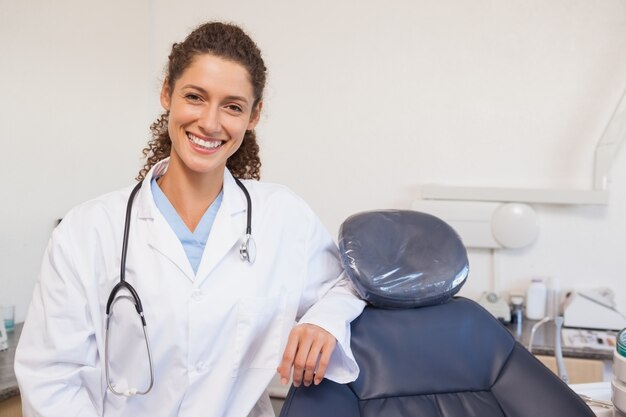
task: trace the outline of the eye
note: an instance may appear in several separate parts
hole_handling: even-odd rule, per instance
[[[238,113],[242,113],[243,111],[242,107],[238,105],[234,104],[230,104],[226,106],[227,109]]]
[[[199,102],[203,99],[198,95],[193,93],[189,93],[185,95],[185,99],[193,103]]]

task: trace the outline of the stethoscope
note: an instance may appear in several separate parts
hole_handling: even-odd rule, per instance
[[[145,395],[151,390],[154,384],[154,373],[151,353],[146,328],[146,323],[140,298],[136,290],[125,279],[126,259],[129,235],[132,207],[134,199],[141,187],[142,182],[139,182],[132,190],[128,199],[125,220],[120,267],[120,282],[115,285],[110,294],[107,302],[106,309],[105,346],[105,370],[107,383],[108,387],[114,394],[122,396]],[[125,299],[133,302],[142,324],[150,371],[150,382],[146,389],[140,390],[136,388],[129,388],[123,391],[117,391],[111,382],[109,371],[109,324],[112,308],[119,299]],[[254,263],[256,256],[256,246],[251,234],[251,215],[252,207],[250,195],[243,183],[239,179],[234,178],[237,184],[244,194],[247,202],[247,219],[246,230],[239,249],[240,259],[251,264]],[[123,295],[116,297],[117,293],[122,289],[126,289],[131,295]]]

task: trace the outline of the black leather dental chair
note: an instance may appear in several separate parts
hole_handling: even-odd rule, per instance
[[[344,267],[359,293],[369,304],[360,317],[353,322],[351,344],[360,372],[358,380],[344,386],[325,379],[319,386],[291,388],[281,412],[282,417],[593,417],[593,413],[572,390],[514,339],[505,327],[474,301],[454,296],[464,283],[468,274],[467,253],[457,234],[444,222],[430,215],[409,211],[380,211],[354,215],[345,221],[340,232],[339,245]]]

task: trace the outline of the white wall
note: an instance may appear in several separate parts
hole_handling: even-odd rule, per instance
[[[17,320],[23,320],[37,276],[44,248],[56,220],[74,205],[108,191],[129,185],[136,174],[141,150],[146,141],[149,124],[152,118],[153,81],[147,76],[151,71],[149,2],[136,0],[130,2],[119,0],[100,2],[76,0],[65,0],[57,2],[0,0],[0,141],[3,151],[0,175],[2,197],[0,221],[0,302],[17,304]]]
[[[421,184],[432,182],[456,185],[591,188],[594,147],[626,84],[626,0],[537,0],[528,2],[476,0],[333,1],[297,2],[287,0],[218,2],[204,0],[111,2],[60,1],[56,3],[0,0],[0,138],[6,156],[0,170],[5,198],[0,219],[0,301],[18,304],[18,321],[25,314],[45,242],[55,220],[76,203],[130,183],[137,170],[149,123],[158,113],[158,92],[161,74],[171,42],[179,41],[195,25],[210,18],[234,21],[248,30],[264,52],[270,75],[263,119],[260,128],[264,180],[288,184],[311,204],[333,234],[346,216],[358,211],[379,208],[408,208]],[[619,290],[626,267],[625,246],[626,218],[626,151],[620,151],[612,173],[610,206],[602,208],[536,206],[542,224],[539,239],[530,249],[499,252],[494,262],[502,289],[523,289],[532,275],[559,277],[562,286],[605,284]],[[472,274],[462,293],[474,298],[490,285],[490,254],[485,251],[470,251]],[[626,299],[620,293],[619,302],[626,308]]]

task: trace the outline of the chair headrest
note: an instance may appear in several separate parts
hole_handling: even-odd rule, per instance
[[[348,276],[363,299],[376,306],[386,308],[409,308],[444,303],[457,293],[465,282],[469,271],[467,252],[457,233],[445,222],[434,216],[420,212],[405,210],[383,210],[360,213],[353,215],[344,221],[339,231],[339,247],[342,264]]]

